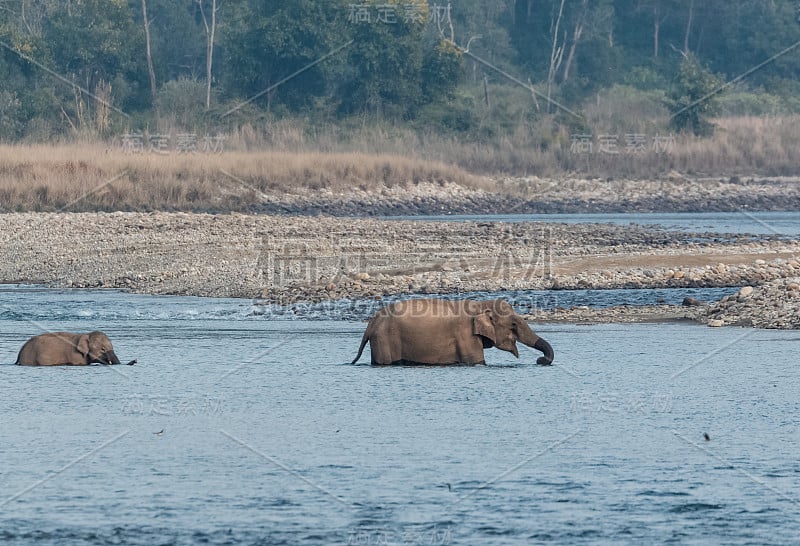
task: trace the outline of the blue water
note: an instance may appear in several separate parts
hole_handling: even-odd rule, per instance
[[[587,290],[530,290],[491,292],[473,292],[466,294],[453,294],[440,296],[445,299],[457,299],[467,297],[474,299],[486,299],[505,298],[520,314],[531,314],[539,310],[578,307],[606,308],[612,306],[637,306],[663,304],[680,305],[687,296],[705,302],[715,302],[726,296],[737,292],[737,288],[724,287],[719,288],[639,289]],[[256,301],[250,313],[255,316],[284,319],[300,318],[310,320],[365,320],[386,303],[410,297],[404,296],[384,296],[380,301],[370,300],[344,300],[315,303],[301,303],[289,305],[274,305]],[[430,297],[420,295],[411,297]]]
[[[290,320],[255,314],[249,301],[131,295],[114,291],[59,291],[17,287],[0,290],[0,542],[11,544],[530,544],[796,544],[800,535],[800,368],[796,365],[800,333],[668,324],[582,326],[531,324],[557,351],[554,367],[536,367],[537,352],[521,346],[521,358],[489,349],[484,367],[373,368],[366,364],[350,365],[363,331],[362,321],[293,314]],[[28,368],[10,365],[23,341],[43,328],[85,331],[99,328],[109,333],[121,360],[139,359],[133,367]]]
[[[736,234],[770,235],[792,237],[800,236],[800,212],[758,212],[741,211],[735,212],[683,213],[659,213],[535,214],[484,215],[455,215],[400,217],[392,217],[396,219],[409,219],[439,221],[482,221],[588,223],[605,223],[621,225],[636,224],[661,227],[666,229],[690,232],[706,232]]]
[[[119,303],[124,292],[117,290],[93,290],[55,289],[21,285],[0,285],[0,320],[25,320],[61,324],[75,320],[102,322],[120,320],[200,320],[261,321],[265,319],[298,320],[330,320],[365,321],[383,305],[409,296],[389,296],[382,299],[344,300],[316,303],[302,303],[285,306],[265,304],[260,300],[140,295],[126,297],[124,306]],[[583,306],[602,308],[617,305],[629,305],[680,304],[686,296],[711,303],[736,292],[737,288],[714,288],[579,290],[537,290],[469,293],[441,296],[447,298],[492,299],[502,297],[511,303],[519,313]]]

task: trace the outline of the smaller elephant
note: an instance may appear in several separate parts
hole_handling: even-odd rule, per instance
[[[26,342],[20,350],[16,364],[20,365],[43,366],[66,365],[80,366],[96,363],[108,365],[116,365],[121,364],[115,353],[110,339],[103,333],[98,330],[87,334],[82,334],[62,332],[48,333],[35,336]]]
[[[531,330],[524,318],[517,314],[507,302],[501,299],[490,301],[423,299],[417,299],[392,303],[378,311],[369,321],[353,364],[358,361],[367,343],[371,345],[372,365],[408,364],[446,365],[451,364],[485,364],[484,349],[493,347],[510,352],[518,357],[517,340],[544,353],[536,362],[541,365],[551,365],[555,354],[550,344]]]

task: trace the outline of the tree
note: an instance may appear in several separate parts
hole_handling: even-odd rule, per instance
[[[0,41],[3,45],[0,49],[0,140],[13,140],[23,136],[31,119],[40,114],[56,115],[53,105],[52,96],[53,81],[47,81],[37,78],[37,67],[26,59],[46,58],[48,51],[39,26],[41,18],[29,10],[21,12],[19,4],[0,0]]]
[[[147,8],[147,0],[141,0],[143,21],[145,34],[146,50],[146,58],[147,62],[151,93],[151,99],[155,104],[156,96],[156,80],[152,57],[150,31],[150,26],[152,21],[148,19]]]
[[[662,26],[665,22],[666,18],[672,11],[665,0],[637,0],[635,6],[635,11],[651,18],[652,30],[652,60],[657,61],[660,53],[661,35]]]
[[[710,136],[713,132],[714,126],[706,120],[706,116],[713,116],[718,110],[717,94],[723,85],[723,79],[701,65],[697,58],[691,53],[686,55],[681,65],[679,73],[668,95],[668,106],[672,114],[671,119],[671,126],[680,131],[689,131],[698,136]]]
[[[210,0],[210,4],[207,8],[203,8],[206,0],[197,0],[200,10],[205,31],[207,44],[206,49],[206,93],[205,104],[206,110],[210,109],[211,101],[211,90],[213,78],[212,72],[214,48],[217,25],[217,12],[219,11],[218,0]]]
[[[317,97],[333,92],[332,83],[340,73],[347,49],[317,62],[351,40],[344,22],[348,13],[344,0],[328,0],[324,2],[313,0],[288,0],[280,2],[265,2],[258,0],[248,0],[235,5],[230,3],[225,15],[221,44],[225,57],[225,85],[230,93],[250,97],[270,89],[265,95],[265,106],[269,111],[277,102],[295,111],[306,107]]]
[[[151,22],[151,44],[156,80],[161,83],[180,78],[204,79],[206,64],[207,42],[200,7],[196,0],[146,0],[148,16]],[[141,6],[131,6],[132,10],[136,9],[141,17]]]
[[[348,51],[349,76],[341,88],[342,112],[370,112],[376,115],[386,115],[390,117],[405,118],[413,117],[417,108],[427,100],[422,94],[422,71],[426,47],[425,33],[430,13],[427,0],[393,0],[393,3],[374,1],[365,3],[374,7],[377,15],[381,5],[396,6],[395,17],[391,23],[356,22],[350,25],[354,44]],[[405,6],[413,6],[414,17],[403,17]]]
[[[688,55],[690,52],[689,45],[689,41],[692,28],[692,24],[694,19],[694,7],[695,3],[694,0],[689,0],[689,5],[687,9],[686,26],[684,36],[683,47],[682,52],[684,56]]]
[[[479,56],[494,64],[507,67],[515,61],[516,53],[511,43],[509,32],[513,29],[514,2],[510,0],[459,0],[452,5],[451,16],[455,31],[456,43],[463,45],[470,43],[470,50],[475,52]]]
[[[52,0],[42,0],[38,2],[26,2],[25,18],[20,12],[21,26],[9,28],[10,50],[20,64],[27,80],[25,95],[20,95],[23,109],[30,112],[31,118],[47,116],[52,123],[59,118],[75,128],[86,126],[90,121],[103,131],[108,127],[111,103],[116,102],[122,109],[139,105],[140,95],[136,92],[145,74],[139,61],[143,45],[141,30],[134,22],[133,15],[126,0],[83,0],[79,2],[59,2]],[[117,83],[125,81],[127,104],[116,101],[112,93]],[[46,96],[51,105],[42,110],[40,98]],[[51,115],[53,106],[58,114]],[[27,33],[30,27],[35,33]]]
[[[569,51],[565,62],[561,82],[569,81],[571,72],[576,56],[578,45],[585,39],[593,41],[607,41],[609,48],[614,46],[614,7],[613,2],[606,0],[596,0],[592,2],[588,0],[581,0],[579,4],[571,11],[568,23],[572,29]]]
[[[442,39],[435,47],[429,49],[424,56],[421,76],[423,101],[427,102],[448,101],[452,99],[457,86],[464,76],[464,60],[462,54],[453,43]]]
[[[563,58],[566,36],[562,39],[560,37],[560,27],[563,15],[565,0],[560,0],[558,10],[552,19],[551,28],[551,49],[549,63],[549,68],[547,78],[547,111],[550,113],[552,89],[555,79],[555,75],[561,64]]]

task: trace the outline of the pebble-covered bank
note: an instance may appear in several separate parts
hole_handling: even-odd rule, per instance
[[[744,286],[735,293],[715,302],[702,302],[689,299],[681,305],[617,306],[600,309],[591,309],[584,306],[534,313],[526,317],[532,321],[544,322],[597,323],[663,322],[674,321],[695,321],[712,327],[731,326],[777,329],[800,329],[800,276],[773,279],[760,286]]]
[[[711,306],[705,315],[704,320],[709,326],[722,326],[726,325],[745,326],[760,328],[800,329],[800,276],[773,279],[759,287],[745,286],[737,294],[725,297]]]
[[[379,299],[388,295],[539,289],[755,286],[753,301],[721,302],[725,310],[711,318],[727,324],[750,324],[760,327],[797,327],[797,321],[784,319],[790,309],[796,314],[799,300],[774,287],[800,276],[800,242],[766,237],[675,232],[638,226],[484,222],[423,222],[231,214],[221,215],[177,213],[26,213],[0,215],[0,283],[42,283],[58,287],[122,288],[141,293],[253,298],[260,302],[285,304],[359,298]],[[552,311],[552,318],[569,317],[569,310]]]
[[[697,212],[752,210],[769,211],[800,210],[800,180],[788,178],[721,177],[711,178],[689,177],[675,173],[658,180],[594,179],[575,178],[557,179],[530,177],[488,178],[485,183],[487,189],[466,187],[451,183],[436,184],[428,183],[389,187],[367,191],[356,188],[346,193],[338,193],[326,188],[313,190],[298,188],[292,193],[264,194],[260,204],[253,207],[253,212],[269,214],[322,215],[345,217],[460,214],[614,213],[623,212]]]

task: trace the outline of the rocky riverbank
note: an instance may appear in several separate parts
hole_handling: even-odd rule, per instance
[[[536,311],[525,316],[531,322],[563,322],[583,324],[693,321],[713,327],[730,326],[776,329],[800,329],[800,277],[774,279],[759,287],[746,286],[716,302],[705,302],[689,299],[682,305],[653,305],[633,306],[627,305],[598,308],[583,306]]]
[[[617,213],[624,212],[698,212],[751,210],[770,211],[800,210],[800,181],[792,178],[693,178],[674,173],[660,180],[588,179],[577,178],[555,179],[534,177],[488,178],[484,183],[485,188],[471,188],[451,183],[422,183],[406,186],[385,187],[370,191],[354,189],[345,193],[325,189],[315,190],[298,188],[289,193],[263,194],[260,203],[252,207],[253,212],[269,214],[320,215],[346,217],[457,214]]]
[[[721,326],[730,325],[763,328],[800,329],[800,276],[774,279],[757,288],[748,286],[741,289],[737,294],[725,297],[711,306],[705,315],[704,320],[709,326]]]
[[[540,289],[674,288],[755,286],[754,294],[697,309],[670,308],[560,309],[537,313],[533,320],[568,320],[579,322],[690,318],[696,320],[769,327],[798,328],[795,283],[800,274],[800,242],[767,237],[674,232],[632,225],[473,222],[424,222],[231,214],[223,215],[176,213],[24,213],[0,215],[0,283],[41,283],[56,287],[122,288],[141,293],[253,298],[259,303],[284,305],[345,299],[376,299],[405,294],[442,294]]]

